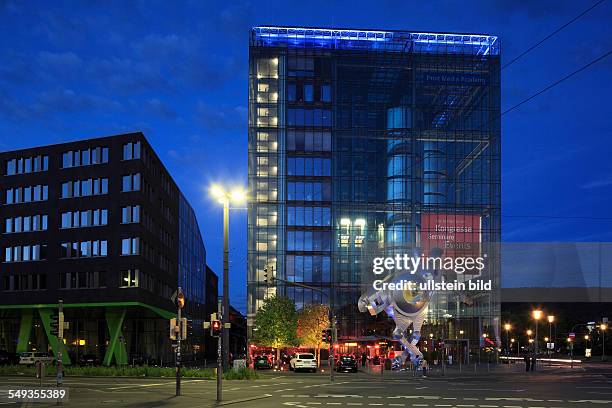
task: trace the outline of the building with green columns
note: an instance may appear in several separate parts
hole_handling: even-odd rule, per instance
[[[0,243],[2,260],[0,264],[0,349],[15,353],[34,351],[62,352],[64,364],[73,364],[86,357],[104,364],[151,363],[165,364],[173,359],[168,320],[177,314],[171,296],[180,285],[188,299],[184,312],[196,328],[186,343],[185,355],[205,352],[205,340],[199,324],[210,311],[206,310],[210,300],[206,293],[206,253],[194,211],[141,132],[0,153],[1,225]],[[51,316],[57,313],[59,300],[63,300],[65,320],[68,324],[61,342],[51,332]]]

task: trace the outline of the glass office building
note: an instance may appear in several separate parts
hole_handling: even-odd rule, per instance
[[[248,215],[248,324],[266,296],[277,294],[290,296],[299,308],[308,303],[330,303],[337,317],[340,339],[357,339],[374,333],[388,335],[386,315],[373,318],[358,311],[357,302],[370,278],[367,274],[366,253],[387,253],[412,248],[425,252],[456,233],[455,244],[444,248],[446,255],[457,256],[466,245],[487,256],[487,265],[481,276],[491,280],[494,288],[499,286],[500,191],[500,44],[496,36],[481,35],[259,26],[251,29],[249,53],[249,185],[252,197]],[[430,303],[426,326],[439,337],[455,338],[460,329],[463,337],[480,338],[482,333],[498,331],[499,302],[495,290],[460,296],[437,294]],[[265,283],[265,273],[282,279],[273,285]],[[300,282],[320,290],[313,290],[281,282]]]

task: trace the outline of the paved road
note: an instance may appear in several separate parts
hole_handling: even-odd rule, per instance
[[[527,375],[521,371],[521,366],[506,366],[491,372],[482,367],[476,375],[471,371],[446,370],[445,375],[435,369],[428,378],[414,377],[408,372],[385,373],[383,378],[379,372],[361,372],[357,374],[338,374],[334,384],[330,384],[328,374],[307,374],[287,372],[268,372],[262,375],[262,379],[254,381],[224,381],[224,403],[234,407],[256,407],[386,408],[412,407],[423,408],[505,408],[612,407],[612,367],[584,367],[572,370],[554,368]],[[70,401],[64,405],[72,407],[169,407],[173,406],[192,407],[215,407],[215,381],[183,379],[183,397],[174,397],[174,381],[170,379],[84,378],[66,378],[64,384],[70,389]],[[18,386],[35,386],[36,380],[19,377],[0,377],[0,389]],[[0,396],[0,406],[17,406]],[[48,405],[37,403],[22,406],[44,407]]]

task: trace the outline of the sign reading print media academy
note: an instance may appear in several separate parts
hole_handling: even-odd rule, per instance
[[[423,213],[421,219],[421,242],[424,254],[429,255],[432,249],[438,248],[443,251],[442,255],[446,257],[478,257],[481,253],[480,243],[482,242],[482,221],[481,216],[477,215],[454,214],[440,213]]]

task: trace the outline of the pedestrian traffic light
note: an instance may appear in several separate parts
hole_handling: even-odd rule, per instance
[[[50,334],[54,336],[58,336],[59,334],[59,316],[56,314],[54,314],[50,316]]]
[[[211,335],[214,337],[219,337],[221,334],[221,321],[219,320],[213,320],[211,324]]]

